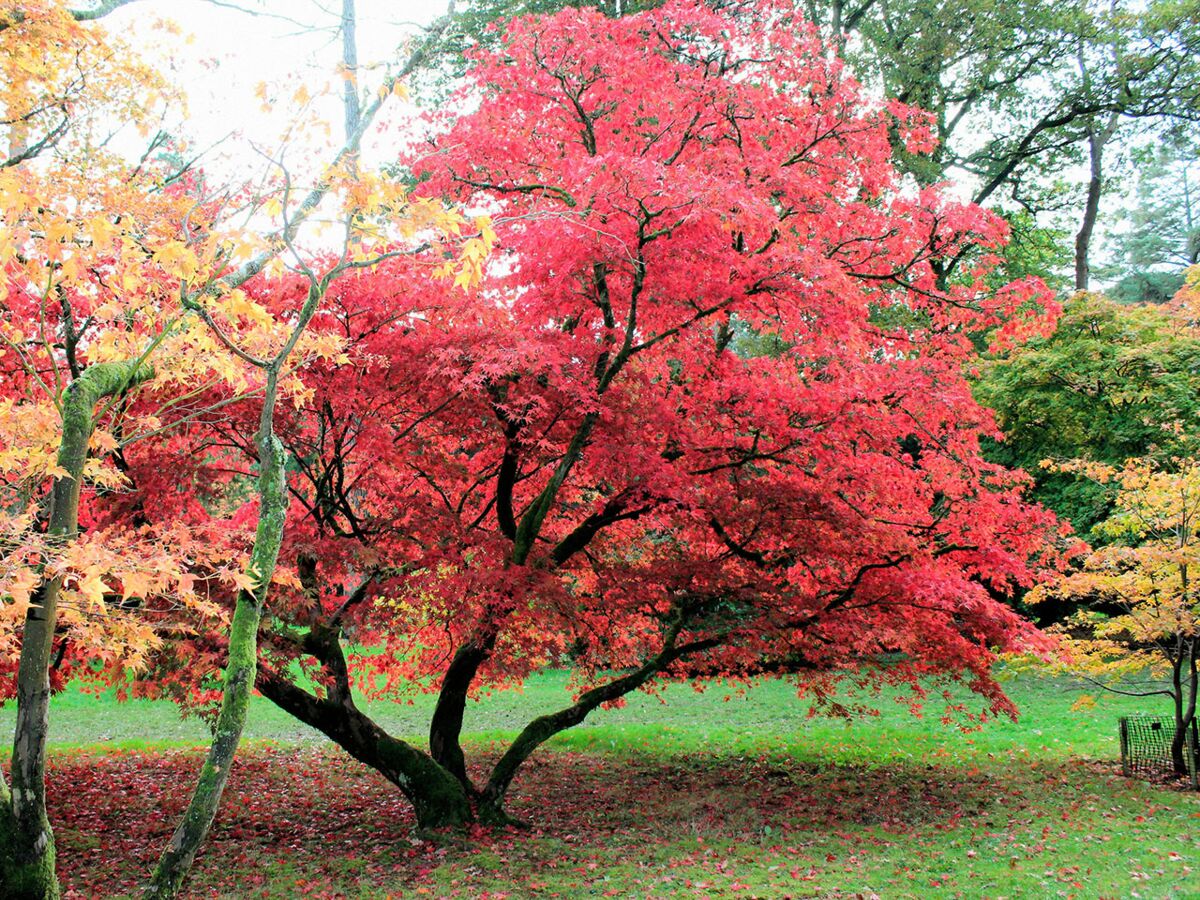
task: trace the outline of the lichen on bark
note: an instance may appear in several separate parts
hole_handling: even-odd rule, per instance
[[[271,417],[276,381],[271,378],[258,441],[260,466],[258,475],[259,517],[247,571],[254,580],[254,590],[240,590],[230,628],[228,655],[221,706],[211,745],[187,809],[162,855],[145,892],[145,898],[168,898],[176,896],[214,819],[244,728],[257,668],[257,631],[281,544],[288,505],[285,450],[271,428]]]

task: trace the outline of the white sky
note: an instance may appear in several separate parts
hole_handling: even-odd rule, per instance
[[[248,171],[265,170],[266,162],[251,148],[251,142],[272,155],[278,152],[280,134],[298,116],[293,94],[301,84],[316,94],[323,84],[340,91],[337,70],[341,52],[339,25],[342,0],[140,0],[102,19],[103,26],[139,47],[151,63],[170,70],[172,81],[186,88],[189,99],[188,118],[184,129],[194,152],[224,139],[220,147],[204,157],[204,170],[218,181],[243,181]],[[357,34],[362,85],[376,85],[383,74],[377,67],[396,60],[396,47],[445,10],[446,0],[357,0]],[[294,145],[285,156],[290,166],[329,158],[332,148],[341,143],[341,100],[335,95],[316,101],[311,110],[331,125],[328,138],[321,129],[305,129],[302,148]],[[405,103],[391,100],[392,115],[384,117],[363,149],[368,163],[393,157]],[[263,82],[269,85],[274,108],[268,113],[256,91]],[[161,28],[163,18],[177,23],[182,34],[172,36]],[[1106,198],[1106,211],[1119,201],[1113,189]],[[1078,181],[1078,172],[1065,172],[1068,181]],[[1073,228],[1074,210],[1064,224]],[[958,192],[968,194],[967,185],[958,185]]]
[[[168,78],[187,91],[188,117],[182,128],[194,152],[234,134],[214,154],[205,158],[205,170],[229,178],[244,174],[246,164],[262,165],[249,146],[249,141],[273,153],[283,131],[298,115],[294,94],[301,85],[316,95],[324,85],[340,93],[338,66],[341,57],[340,0],[227,0],[249,12],[227,8],[225,0],[140,0],[101,19],[102,26],[132,43],[153,66],[168,72]],[[373,88],[382,79],[382,66],[397,60],[397,47],[445,10],[445,0],[357,0],[357,36],[362,85]],[[332,133],[328,140],[320,129],[307,129],[303,136],[308,152],[328,158],[324,150],[342,141],[340,98],[337,94],[314,102],[312,111],[330,124]],[[267,112],[257,90],[266,82],[273,109]],[[388,140],[377,134],[366,155],[382,151]],[[163,29],[163,19],[179,25],[179,35]],[[406,106],[389,100],[393,108]],[[288,157],[298,156],[298,146]]]

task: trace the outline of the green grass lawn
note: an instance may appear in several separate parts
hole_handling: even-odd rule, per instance
[[[1094,709],[1072,711],[1081,694],[1079,685],[1067,680],[1025,675],[1004,680],[1005,688],[1020,710],[1020,721],[994,720],[977,732],[964,735],[959,728],[940,723],[943,701],[935,695],[928,700],[923,718],[914,717],[893,691],[875,700],[882,714],[846,724],[843,720],[808,716],[808,702],[797,697],[793,686],[780,680],[763,680],[744,691],[716,683],[700,694],[687,685],[673,685],[657,696],[634,694],[623,708],[597,710],[581,726],[557,738],[556,745],[578,749],[662,752],[780,750],[800,756],[862,763],[925,757],[965,759],[1015,749],[1047,759],[1115,759],[1118,753],[1116,720],[1120,715],[1147,710],[1148,701],[1103,694]],[[71,688],[52,699],[51,743],[56,749],[108,747],[126,749],[207,744],[208,732],[202,720],[182,717],[171,702],[139,700],[118,703],[112,694],[97,696]],[[521,690],[500,691],[469,705],[465,731],[477,741],[510,737],[531,718],[570,702],[566,673],[552,670],[532,677]],[[288,744],[326,741],[323,737],[262,698],[253,699],[245,737]],[[435,698],[419,694],[411,704],[381,701],[363,703],[371,715],[393,734],[419,740],[425,734]],[[14,705],[0,706],[0,728],[9,733],[15,718]],[[970,704],[972,695],[960,688],[955,696]]]
[[[430,840],[415,834],[407,809],[395,789],[262,700],[252,706],[248,751],[234,774],[218,826],[190,884],[191,896],[510,897],[1200,897],[1200,796],[1123,779],[1116,773],[1118,715],[1147,709],[1136,700],[1106,697],[1095,709],[1071,710],[1080,693],[1069,683],[1023,675],[1006,684],[1022,713],[1019,722],[995,721],[970,734],[940,723],[941,703],[931,700],[923,719],[885,695],[880,716],[851,723],[807,716],[807,707],[784,682],[763,681],[739,696],[716,684],[700,695],[684,687],[602,711],[534,757],[514,786],[510,808],[533,828]],[[51,790],[65,882],[77,897],[133,894],[187,795],[206,730],[163,703],[127,703],[68,691],[54,699]],[[531,680],[521,692],[498,692],[468,709],[472,751],[485,758],[527,718],[566,701],[565,675],[551,671]],[[371,712],[396,734],[421,736],[432,702],[421,697],[413,705],[373,704]],[[13,710],[4,708],[0,722],[11,729]]]

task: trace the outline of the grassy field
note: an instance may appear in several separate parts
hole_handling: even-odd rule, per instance
[[[249,751],[234,773],[221,820],[189,886],[192,896],[511,897],[1200,897],[1200,796],[1122,779],[1116,774],[1116,716],[1145,709],[1135,701],[1111,697],[1092,710],[1072,711],[1078,693],[1070,684],[1025,676],[1006,685],[1023,713],[1019,722],[997,721],[969,734],[941,724],[936,702],[922,719],[885,697],[881,716],[849,724],[808,715],[787,684],[767,680],[739,696],[716,684],[701,695],[680,687],[659,698],[636,697],[623,709],[600,711],[585,725],[561,737],[531,762],[514,787],[511,808],[534,827],[429,841],[415,834],[408,811],[393,787],[325,745],[320,737],[259,700],[251,710]],[[50,799],[58,826],[65,884],[74,897],[134,894],[185,798],[207,732],[198,721],[181,721],[171,705],[145,702],[126,704],[69,691],[54,700]],[[493,744],[535,713],[555,708],[567,698],[562,674],[546,673],[516,692],[495,693],[468,710],[472,749],[483,758],[497,752]],[[379,704],[371,711],[395,733],[419,737],[431,704],[423,698],[412,705]],[[0,723],[11,729],[12,709],[5,708]]]
[[[780,680],[762,680],[745,691],[715,683],[701,694],[682,684],[669,687],[659,696],[633,694],[623,708],[597,710],[580,726],[557,739],[556,745],[573,749],[636,750],[655,752],[776,750],[807,758],[869,763],[875,758],[969,757],[1016,748],[1046,759],[1114,759],[1118,753],[1116,717],[1143,710],[1147,701],[1104,694],[1095,710],[1072,711],[1082,692],[1074,682],[1025,675],[1004,680],[1005,689],[1021,711],[1019,722],[1000,719],[971,735],[941,723],[942,698],[931,697],[922,718],[913,717],[899,695],[888,693],[874,701],[882,714],[847,725],[843,720],[807,716],[808,702],[797,698],[794,687]],[[208,729],[198,718],[183,718],[170,702],[138,700],[119,703],[110,695],[99,697],[71,688],[53,698],[51,741],[55,749],[88,748],[136,749],[206,745]],[[493,693],[468,707],[466,730],[477,742],[510,737],[531,718],[570,702],[565,672],[553,671],[534,676],[521,689]],[[325,738],[262,698],[253,699],[246,732],[247,739],[288,744],[324,743]],[[435,698],[420,694],[411,704],[382,701],[363,704],[373,717],[395,735],[420,740],[425,733]],[[15,720],[15,706],[0,706],[0,727],[8,734]],[[970,692],[958,690],[955,698],[972,704]]]

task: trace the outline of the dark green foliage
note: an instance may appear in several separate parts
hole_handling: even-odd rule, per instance
[[[1185,279],[1182,272],[1150,272],[1132,273],[1121,278],[1108,293],[1113,300],[1125,304],[1160,304],[1168,301],[1182,288]]]
[[[516,17],[528,15],[550,15],[567,8],[595,7],[609,16],[633,14],[662,5],[663,0],[466,0],[457,6],[453,30],[443,38],[438,64],[415,74],[410,85],[416,96],[430,105],[436,105],[443,101],[468,68],[470,52],[479,48],[494,48],[500,44],[507,22]]]
[[[1021,278],[1039,277],[1054,289],[1065,289],[1070,285],[1065,273],[1071,265],[1071,238],[1065,229],[1043,225],[1029,212],[1023,210],[1015,213],[1002,213],[1011,230],[1010,241],[1002,251],[1004,262],[991,276],[996,287]]]
[[[775,358],[787,351],[788,345],[776,333],[757,331],[739,319],[732,318],[727,326],[732,332],[729,338],[729,346],[739,357],[746,358],[769,357]]]
[[[505,21],[518,16],[552,14],[566,8],[595,7],[609,16],[633,14],[661,5],[662,0],[469,0],[460,7],[458,18],[458,29],[471,41],[489,46],[498,43],[499,33]]]
[[[1147,306],[1123,306],[1097,295],[1083,294],[1069,301],[1055,334],[986,363],[975,390],[980,401],[996,410],[998,421],[1008,438],[990,448],[990,456],[1001,463],[1024,468],[1037,479],[1036,497],[1073,523],[1080,535],[1094,539],[1089,530],[1107,514],[1108,507],[1101,488],[1070,475],[1047,473],[1039,467],[1042,460],[1085,458],[1117,464],[1130,457],[1157,455],[1166,458],[1194,453],[1200,425],[1200,340],[1180,327],[1168,310]]]
[[[1182,286],[1184,269],[1200,261],[1200,146],[1192,131],[1176,128],[1169,131],[1149,147],[1132,153],[1134,182],[1125,206],[1115,220],[1110,240],[1114,262],[1105,274],[1117,282],[1110,294],[1121,302],[1165,302]]]

